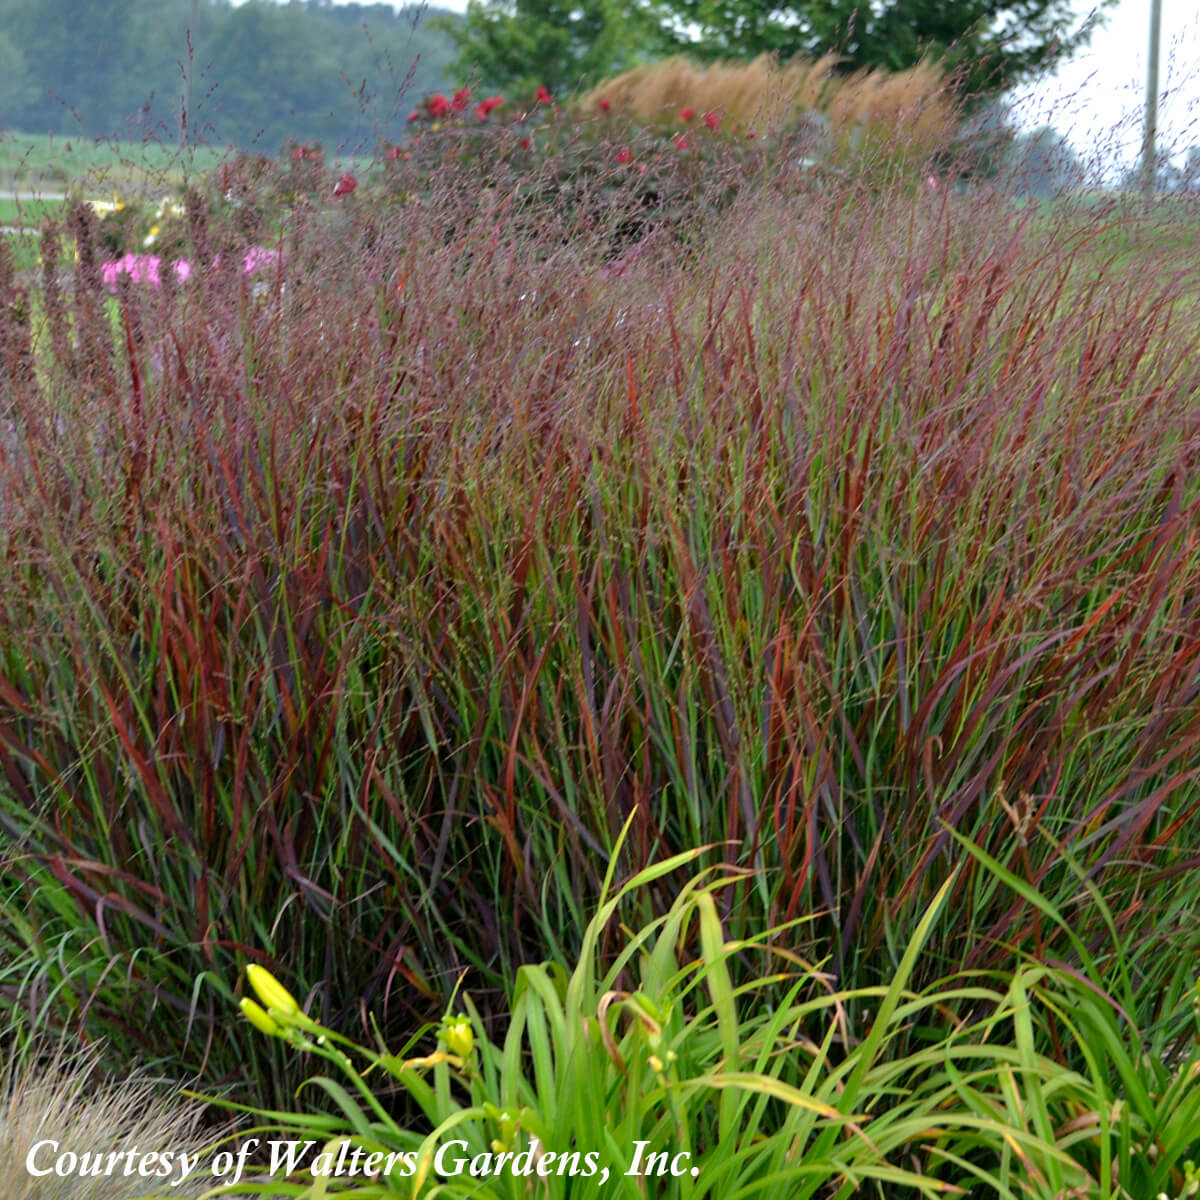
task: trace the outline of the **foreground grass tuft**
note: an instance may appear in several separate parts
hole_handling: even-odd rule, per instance
[[[53,1153],[43,1150],[34,1165],[42,1170],[58,1155],[107,1154],[135,1146],[144,1151],[198,1154],[206,1144],[200,1123],[204,1107],[182,1098],[178,1090],[141,1073],[116,1081],[105,1080],[98,1070],[98,1054],[89,1051],[71,1052],[61,1048],[42,1054],[29,1052],[20,1060],[10,1060],[0,1072],[0,1175],[6,1200],[133,1200],[154,1195],[161,1187],[161,1180],[125,1176],[122,1170],[90,1177],[29,1174],[25,1159],[38,1141],[53,1140],[58,1144]],[[171,1195],[198,1196],[205,1183],[190,1181],[172,1189]]]

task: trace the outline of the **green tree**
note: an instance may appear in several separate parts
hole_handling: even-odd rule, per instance
[[[625,68],[636,59],[635,46],[647,38],[656,46],[661,39],[645,12],[611,0],[471,0],[464,18],[440,18],[433,26],[448,35],[458,50],[456,66],[461,80],[473,80],[485,87],[530,92],[543,84],[555,95],[562,95]]]
[[[251,0],[232,11],[214,33],[193,88],[193,110],[202,137],[208,136],[273,153],[287,138],[326,140],[353,119],[348,88],[340,77],[334,46],[322,38],[318,22],[297,5],[284,7],[261,0]]]
[[[701,59],[743,58],[773,51],[782,61],[799,54],[814,58],[830,52],[842,56],[845,70],[869,67],[898,70],[914,65],[927,54],[958,74],[964,94],[978,97],[1001,94],[1020,81],[1037,75],[1088,41],[1098,18],[1079,19],[1076,0],[784,0],[766,5],[761,0],[647,0],[653,7],[663,42]],[[1097,0],[1098,9],[1112,6],[1118,0]]]
[[[189,40],[192,47],[189,134],[193,140],[271,150],[289,138],[356,145],[399,128],[405,88],[419,96],[445,87],[453,49],[446,35],[431,33],[417,9],[397,13],[389,4],[332,5],[322,0],[290,0],[285,4],[252,0],[235,8],[228,0],[0,0],[0,124],[24,131],[177,141]]]
[[[0,30],[0,121],[11,125],[14,115],[23,112],[36,98],[37,91],[26,65],[24,56],[6,33]]]
[[[1074,186],[1079,186],[1085,178],[1083,164],[1067,139],[1051,126],[1044,126],[1036,130],[1018,135],[1011,148],[1010,157],[1012,182],[1022,194],[1038,199],[1055,196]]]
[[[32,109],[44,115],[40,127],[57,132],[79,132],[81,119],[86,123],[91,113],[111,113],[114,87],[122,77],[126,56],[125,36],[131,0],[43,0],[40,4],[6,2],[0,10],[0,28],[20,51],[35,90],[30,103],[12,116],[14,124],[26,117]]]

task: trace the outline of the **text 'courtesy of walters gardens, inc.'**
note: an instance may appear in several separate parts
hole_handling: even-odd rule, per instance
[[[244,1181],[266,1182],[268,1177],[285,1177],[302,1174],[317,1178],[352,1178],[408,1177],[430,1173],[443,1178],[511,1175],[529,1178],[569,1177],[596,1178],[598,1185],[606,1184],[614,1170],[629,1176],[667,1177],[699,1174],[689,1152],[655,1151],[647,1141],[633,1142],[627,1162],[613,1168],[602,1164],[600,1151],[554,1151],[543,1148],[535,1139],[523,1152],[471,1153],[467,1141],[448,1139],[438,1144],[423,1162],[416,1151],[375,1151],[343,1141],[332,1146],[304,1140],[263,1140],[250,1138],[236,1150],[219,1151],[203,1162],[200,1154],[169,1150],[148,1151],[132,1145],[119,1150],[64,1150],[54,1138],[36,1141],[25,1157],[25,1171],[33,1177],[82,1178],[118,1177],[162,1180],[170,1188],[208,1177],[217,1185],[231,1186]]]

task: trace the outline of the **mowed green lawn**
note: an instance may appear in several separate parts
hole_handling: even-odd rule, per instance
[[[178,145],[155,142],[95,140],[91,138],[44,134],[7,132],[0,136],[0,191],[42,193],[67,191],[73,185],[91,185],[96,187],[157,190],[178,185],[193,174],[210,170],[230,153],[226,148],[203,147],[180,150]]]
[[[0,193],[0,226],[32,228],[38,226],[44,217],[54,218],[61,213],[64,202],[55,194],[53,198],[47,199],[35,195],[10,192]]]

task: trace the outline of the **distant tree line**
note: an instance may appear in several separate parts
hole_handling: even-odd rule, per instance
[[[293,0],[286,4],[252,0],[236,8],[226,0],[0,0],[0,127],[28,132],[180,141],[183,100],[188,91],[187,134],[189,140],[273,153],[288,139],[346,146],[369,142],[376,133],[398,133],[416,100],[453,82],[447,66],[454,53],[446,34],[429,29],[428,18],[439,10],[414,7],[398,12],[389,4],[334,5],[328,0]]]

